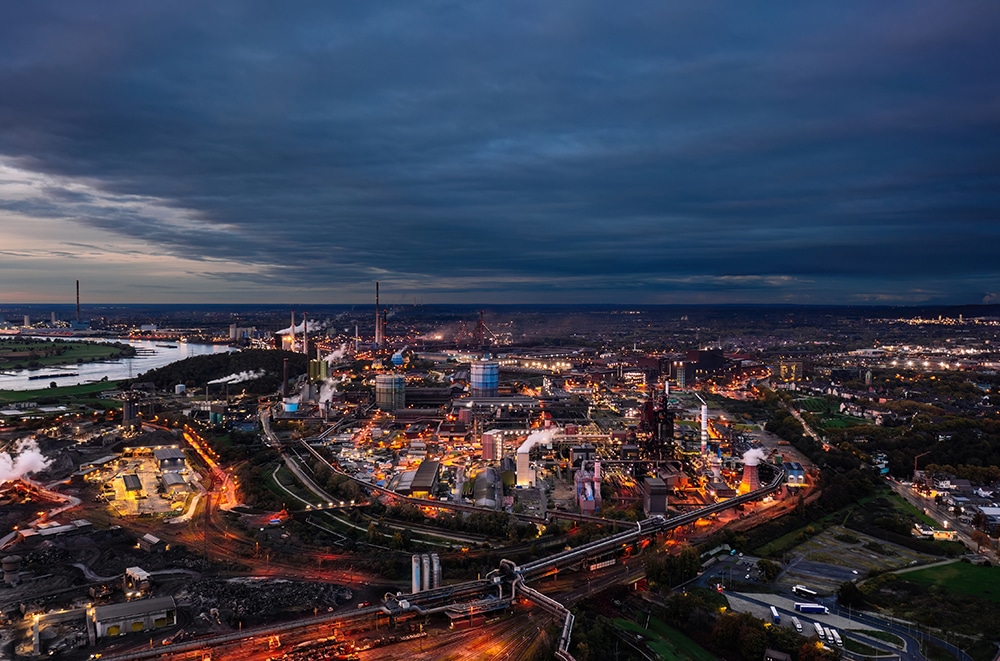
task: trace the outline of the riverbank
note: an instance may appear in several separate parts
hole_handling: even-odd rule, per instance
[[[13,371],[0,369],[0,391],[35,391],[55,381],[58,387],[90,384],[105,381],[122,381],[136,378],[149,371],[192,356],[230,352],[234,349],[225,345],[184,343],[166,345],[156,340],[131,340],[124,338],[95,339],[84,340],[58,340],[63,345],[81,345],[80,351],[91,352],[86,354],[73,353],[73,362],[58,367],[50,364],[40,365],[39,369]],[[41,380],[29,378],[41,374],[53,377]],[[120,347],[128,348],[128,355],[116,356],[124,350]],[[47,340],[30,344],[49,345]],[[76,358],[82,358],[89,357],[81,362],[76,362]]]
[[[16,337],[0,339],[0,373],[14,373],[23,371],[36,372],[45,368],[66,368],[96,361],[117,360],[134,356],[136,349],[127,343],[114,342],[71,341],[57,338],[49,340]]]

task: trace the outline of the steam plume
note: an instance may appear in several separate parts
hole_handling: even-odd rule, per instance
[[[51,460],[45,457],[39,449],[34,439],[27,439],[18,442],[16,446],[16,452],[14,456],[5,452],[0,452],[0,483],[21,478],[31,473],[43,470],[50,464]]]
[[[767,455],[764,450],[757,448],[752,448],[743,454],[744,465],[755,466],[766,459]]]

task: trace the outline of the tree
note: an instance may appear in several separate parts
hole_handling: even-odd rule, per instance
[[[867,602],[864,594],[853,581],[849,581],[841,584],[837,592],[838,603],[844,606],[848,606],[854,608],[862,607]]]
[[[762,559],[757,562],[757,565],[763,574],[767,582],[773,582],[777,578],[781,571],[780,565],[768,559]]]

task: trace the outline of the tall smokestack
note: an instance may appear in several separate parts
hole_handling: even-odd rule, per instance
[[[738,490],[739,494],[747,493],[760,489],[760,484],[759,480],[758,467],[756,463],[745,463],[743,477]]]
[[[706,404],[703,404],[701,408],[701,454],[704,456],[707,450],[708,434],[708,408]]]
[[[76,322],[79,323],[80,321],[80,284],[79,280],[76,280]]]
[[[377,348],[381,347],[382,341],[382,320],[380,312],[379,297],[379,282],[376,280],[376,299],[375,322],[375,334],[374,343]]]
[[[308,338],[307,331],[308,327],[307,320],[307,313],[303,312],[302,316],[303,320],[303,333],[302,348],[302,352],[308,356]]]
[[[289,397],[288,384],[288,358],[283,358],[283,374],[282,395],[283,399],[287,399]]]
[[[291,334],[291,344],[289,350],[294,351],[295,346],[296,333],[296,329],[294,309],[291,312],[291,326],[290,330]]]

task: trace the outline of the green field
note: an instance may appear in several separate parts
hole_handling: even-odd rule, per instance
[[[841,429],[854,426],[866,424],[869,422],[865,419],[839,414],[821,415],[821,424],[824,429]]]
[[[0,371],[15,371],[25,369],[37,369],[62,365],[67,366],[98,360],[114,360],[126,354],[131,355],[134,351],[129,347],[108,343],[100,343],[80,341],[32,341],[26,342],[10,339],[2,339],[0,343]]]
[[[961,562],[908,572],[900,577],[908,581],[960,594],[976,596],[995,602],[1000,603],[1000,569],[993,567],[983,567]]]
[[[898,636],[892,633],[880,630],[859,630],[858,632],[866,635],[870,637],[878,639],[888,643],[896,647],[902,648],[906,647],[904,641]]]
[[[917,520],[930,526],[935,528],[941,525],[927,515],[897,494],[893,493],[884,497],[893,505],[893,507],[897,510],[907,515],[911,516]]]
[[[706,650],[682,633],[656,618],[651,617],[649,621],[650,629],[646,629],[629,620],[617,617],[614,621],[615,625],[620,629],[643,635],[649,648],[661,658],[670,661],[714,661],[717,657]]]
[[[819,397],[808,397],[794,400],[794,404],[800,409],[815,413],[827,411],[830,404],[825,398]]]
[[[54,388],[44,388],[35,390],[13,391],[0,390],[0,403],[34,401],[41,399],[51,400],[76,399],[92,399],[102,392],[116,389],[119,382],[107,381]]]

